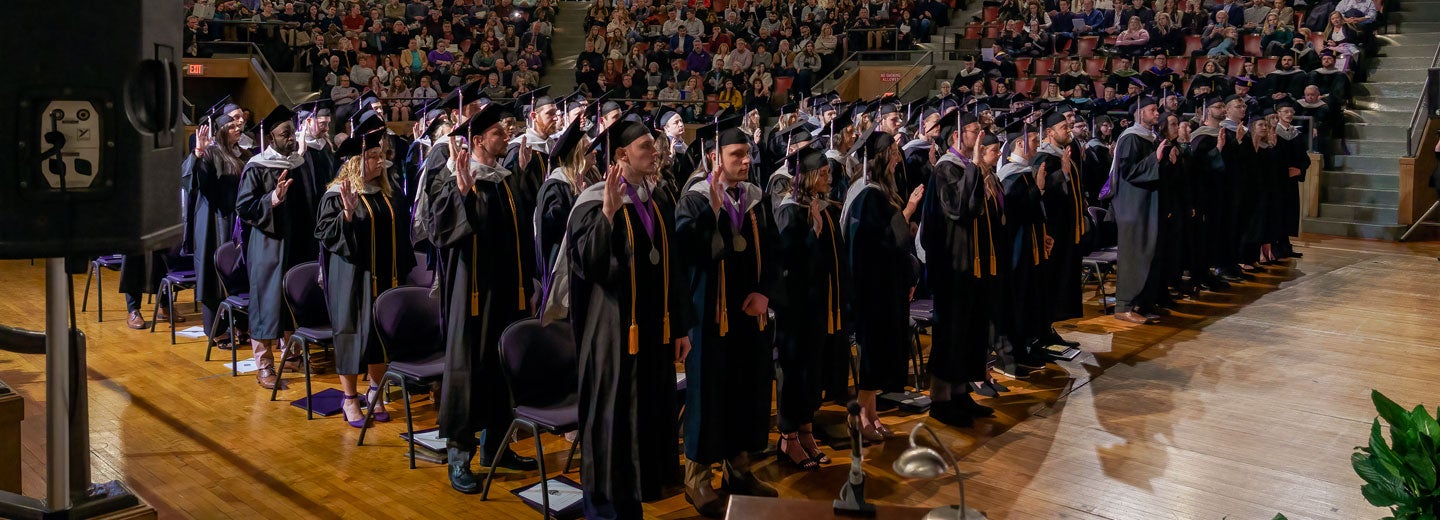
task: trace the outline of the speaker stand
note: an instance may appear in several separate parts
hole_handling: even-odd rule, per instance
[[[118,481],[95,485],[90,482],[90,454],[88,432],[88,398],[85,373],[85,338],[79,331],[70,328],[69,321],[72,294],[64,258],[47,258],[46,263],[46,319],[45,342],[46,364],[46,499],[41,500],[8,492],[0,492],[0,517],[28,520],[102,517],[139,506],[139,499]],[[27,336],[33,338],[35,334],[8,328],[9,336],[0,341],[20,340],[23,344]]]

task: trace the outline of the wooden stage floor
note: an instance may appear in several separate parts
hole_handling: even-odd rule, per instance
[[[999,415],[970,429],[937,428],[962,460],[970,503],[994,518],[1159,519],[1268,519],[1281,512],[1293,519],[1352,519],[1383,517],[1383,510],[1366,505],[1348,461],[1352,448],[1365,442],[1373,416],[1368,389],[1377,388],[1405,406],[1440,404],[1440,265],[1437,244],[1396,244],[1305,236],[1302,260],[1287,269],[1275,269],[1224,294],[1207,294],[1156,326],[1132,326],[1099,314],[1098,303],[1089,302],[1086,317],[1063,325],[1061,332],[1084,343],[1086,355],[1026,382],[1007,382],[1014,391],[989,401]],[[123,479],[166,518],[418,518],[422,517],[537,518],[507,490],[536,482],[534,474],[505,475],[487,502],[450,491],[444,467],[422,462],[416,471],[405,468],[402,419],[378,426],[362,448],[354,446],[358,433],[335,417],[307,421],[302,410],[270,400],[249,375],[232,378],[222,361],[204,362],[204,340],[185,340],[172,347],[162,325],[156,334],[126,328],[115,273],[106,273],[106,323],[96,324],[94,310],[80,315],[80,327],[88,334],[91,437],[95,480]],[[22,460],[25,494],[38,497],[44,492],[43,356],[0,351],[0,378],[27,398]],[[927,482],[899,479],[890,470],[903,439],[867,450],[868,493],[873,502],[930,506],[958,502],[954,477]],[[0,275],[7,298],[0,300],[0,323],[36,329],[42,326],[43,267],[24,261],[2,261]],[[831,500],[844,479],[849,463],[848,451],[822,470],[803,474],[767,458],[756,471],[788,497]],[[647,517],[677,519],[695,516],[681,496],[646,505]],[[547,436],[548,467],[559,469],[567,442]],[[890,414],[884,419],[902,434],[925,417]],[[287,377],[292,389],[280,393],[284,400],[299,398],[304,380]],[[427,401],[418,405],[418,422],[433,425],[433,407]],[[841,408],[824,409],[823,420],[840,422]],[[334,375],[324,375],[319,388],[336,386]],[[522,453],[533,453],[527,441],[516,445]]]

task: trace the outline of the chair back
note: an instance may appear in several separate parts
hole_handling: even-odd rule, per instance
[[[435,273],[427,265],[427,259],[425,255],[420,253],[415,254],[416,261],[414,266],[406,277],[406,285],[425,287],[430,287],[434,281]]]
[[[248,281],[248,274],[245,264],[243,251],[238,243],[232,241],[228,241],[221,244],[215,252],[215,270],[226,293],[233,296],[248,293],[249,286]]]
[[[319,281],[320,266],[318,262],[306,262],[295,266],[287,271],[282,281],[282,291],[296,327],[325,327],[330,325],[325,293]]]
[[[515,406],[545,407],[562,403],[578,393],[578,374],[577,351],[572,328],[569,323],[557,321],[544,326],[539,319],[532,318],[519,321],[509,326],[502,335],[500,341],[500,359]]]
[[[410,361],[424,358],[443,348],[439,301],[430,297],[430,288],[403,286],[386,290],[376,298],[373,308],[375,330],[391,361]]]

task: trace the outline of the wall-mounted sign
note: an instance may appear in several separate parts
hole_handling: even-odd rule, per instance
[[[206,68],[204,64],[193,63],[185,65],[185,74],[188,76],[204,76]]]

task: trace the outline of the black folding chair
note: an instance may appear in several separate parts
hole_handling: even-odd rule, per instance
[[[216,273],[227,296],[216,309],[212,330],[207,331],[208,341],[205,361],[210,361],[213,349],[216,345],[214,339],[223,320],[229,330],[232,360],[232,376],[238,376],[239,321],[242,317],[248,319],[249,289],[248,275],[239,244],[235,242],[226,242],[218,247],[215,254],[215,263]]]
[[[154,332],[157,324],[158,314],[161,304],[165,305],[168,313],[170,330],[170,339],[172,345],[176,344],[175,324],[174,319],[176,315],[174,305],[176,293],[182,290],[194,289],[196,282],[196,272],[192,269],[172,269],[167,259],[167,273],[161,280],[158,286],[158,293],[152,313],[150,333]],[[198,310],[198,297],[193,307]],[[207,351],[207,360],[210,358]]]
[[[422,387],[440,381],[444,373],[445,355],[442,337],[439,302],[430,297],[430,287],[397,287],[385,291],[378,296],[372,308],[376,333],[390,360],[386,371],[381,380],[377,400],[387,395],[391,383],[401,386],[405,410],[407,432],[410,438],[409,455],[410,469],[415,469],[415,435],[411,405],[411,388]],[[367,408],[365,423],[361,430],[357,445],[362,445],[374,417],[375,405]]]
[[[97,301],[97,322],[103,322],[103,271],[108,270],[118,272],[122,267],[123,255],[116,254],[97,257],[89,263],[81,312],[87,312],[88,300],[92,277],[95,281]]]
[[[281,359],[288,358],[291,351],[290,346],[297,344],[303,359],[306,396],[312,396],[312,373],[311,354],[312,346],[319,346],[324,350],[333,348],[333,331],[328,313],[325,293],[319,280],[320,266],[318,262],[307,262],[295,266],[287,271],[282,281],[282,292],[296,328],[289,337],[289,343]],[[313,419],[313,406],[308,398],[306,404],[307,420]],[[285,363],[281,362],[277,372],[277,381],[283,377]],[[276,384],[272,391],[271,401],[276,401],[280,385]]]

